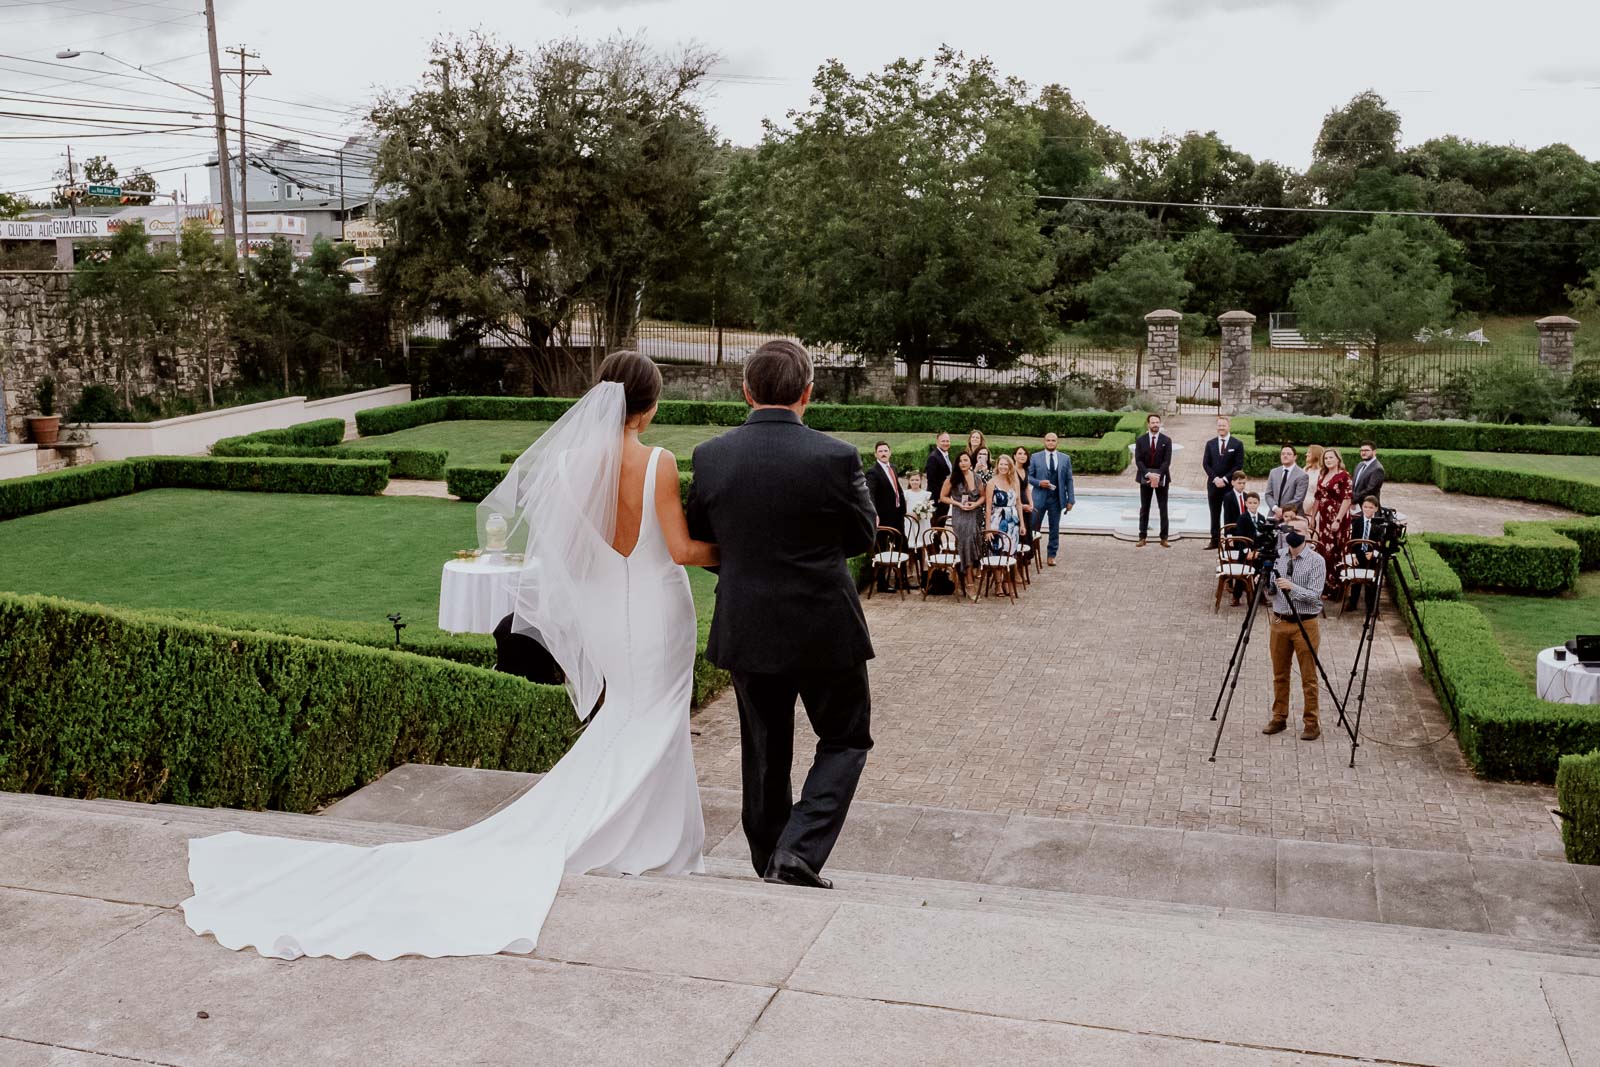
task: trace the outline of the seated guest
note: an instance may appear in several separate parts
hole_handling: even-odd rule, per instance
[[[931,515],[919,516],[918,511],[924,504],[931,504],[933,494],[924,488],[922,472],[913,469],[906,472],[906,488],[904,494],[906,513],[905,527],[908,546],[913,552],[920,548],[922,536],[931,525]]]
[[[1361,502],[1361,512],[1351,523],[1351,541],[1349,555],[1354,557],[1356,567],[1376,567],[1379,550],[1377,546],[1358,543],[1362,541],[1378,541],[1378,524],[1375,517],[1379,506],[1378,497],[1369,494]],[[1374,584],[1366,586],[1366,600],[1369,607],[1375,604],[1376,588]],[[1363,599],[1363,585],[1357,583],[1355,595],[1352,601],[1353,606],[1360,607]]]

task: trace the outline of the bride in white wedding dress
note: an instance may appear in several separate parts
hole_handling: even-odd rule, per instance
[[[688,729],[697,618],[683,565],[715,565],[716,547],[689,539],[672,454],[640,444],[638,436],[653,416],[662,381],[654,363],[634,353],[615,353],[602,364],[599,383],[530,448],[479,510],[480,527],[491,512],[512,518],[512,549],[523,548],[527,562],[516,590],[513,630],[538,638],[560,664],[580,717],[600,707],[575,745],[536,786],[512,804],[467,829],[426,840],[367,847],[230,833],[190,841],[189,874],[196,892],[182,904],[189,928],[233,950],[251,947],[270,958],[444,956],[532,952],[564,872],[701,872],[704,830]]]

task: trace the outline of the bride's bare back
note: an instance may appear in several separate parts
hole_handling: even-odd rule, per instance
[[[715,566],[718,560],[716,546],[690,538],[681,500],[676,457],[664,448],[659,455],[654,506],[663,536],[674,561],[684,566]],[[645,482],[653,449],[642,444],[635,430],[626,431],[619,478],[616,523],[612,547],[621,556],[630,556],[638,542],[642,526]]]

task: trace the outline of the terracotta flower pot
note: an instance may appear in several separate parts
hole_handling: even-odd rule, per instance
[[[37,445],[44,446],[54,445],[58,440],[61,420],[60,416],[30,416],[27,420],[32,438]]]

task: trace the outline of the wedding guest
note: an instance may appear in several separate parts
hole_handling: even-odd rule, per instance
[[[969,433],[966,450],[976,464],[978,452],[986,446],[986,437],[979,429],[974,428]]]
[[[1325,595],[1332,597],[1337,593],[1337,564],[1342,558],[1345,544],[1348,539],[1348,523],[1351,500],[1351,478],[1344,468],[1342,457],[1336,448],[1328,448],[1322,456],[1323,472],[1316,499],[1316,513],[1312,528],[1318,544],[1318,550],[1324,561],[1328,585]]]
[[[975,576],[978,563],[982,555],[982,512],[986,489],[976,476],[971,455],[964,452],[958,456],[956,473],[946,483],[942,492],[942,498],[949,511],[950,522],[957,539],[957,551],[960,558],[959,571],[969,578]]]
[[[1318,709],[1318,678],[1313,657],[1320,641],[1321,591],[1324,584],[1323,561],[1317,554],[1305,550],[1306,538],[1296,530],[1286,535],[1285,553],[1275,563],[1271,605],[1273,613],[1269,633],[1269,651],[1273,674],[1273,700],[1269,721],[1262,733],[1275,734],[1286,729],[1290,701],[1289,686],[1293,660],[1298,662],[1303,698],[1303,740],[1314,740],[1320,736]]]
[[[1351,541],[1347,553],[1354,558],[1357,568],[1375,567],[1381,551],[1377,546],[1359,543],[1365,541],[1379,541],[1379,533],[1376,513],[1380,505],[1377,496],[1367,495],[1361,502],[1360,514],[1351,523]],[[1356,584],[1352,605],[1359,608],[1363,599],[1363,588],[1367,590],[1365,595],[1369,609],[1376,604],[1376,584]]]
[[[924,470],[926,488],[935,502],[934,525],[943,525],[948,514],[948,507],[941,502],[944,485],[955,471],[954,459],[950,453],[951,437],[947,431],[941,431],[936,437],[936,448],[929,454]]]
[[[1034,456],[1027,467],[1021,468],[1026,474],[1026,481],[1032,487],[1034,508],[1032,519],[1035,531],[1040,529],[1047,518],[1050,529],[1047,547],[1047,565],[1054,567],[1058,553],[1061,515],[1063,511],[1070,512],[1075,504],[1071,458],[1058,450],[1059,439],[1054,432],[1044,434],[1042,451]]]
[[[1223,501],[1231,490],[1231,482],[1235,472],[1242,471],[1244,462],[1244,446],[1242,441],[1231,437],[1231,420],[1220,416],[1216,421],[1216,436],[1207,442],[1203,454],[1203,467],[1207,477],[1207,489],[1210,523],[1210,538],[1207,547],[1213,549],[1218,547]]]
[[[1259,502],[1259,495],[1247,492],[1247,477],[1243,470],[1233,472],[1230,478],[1230,489],[1222,500],[1221,534],[1228,536],[1247,537],[1253,541],[1256,535],[1255,514],[1248,507],[1246,496],[1256,496]]]
[[[910,550],[915,551],[920,547],[923,535],[932,526],[932,493],[923,488],[923,473],[912,468],[905,473],[906,483],[904,498],[906,510],[905,529]]]
[[[1135,445],[1136,476],[1140,487],[1139,538],[1136,547],[1143,547],[1147,544],[1151,502],[1153,497],[1158,505],[1160,514],[1160,543],[1163,548],[1169,548],[1168,496],[1172,447],[1170,439],[1161,432],[1162,421],[1160,415],[1152,414],[1147,417],[1147,432],[1138,438]]]
[[[974,465],[974,471],[982,484],[986,485],[993,478],[993,471],[990,465],[990,453],[988,448],[984,446],[979,448],[975,454]]]
[[[1375,444],[1370,440],[1362,441],[1359,450],[1360,461],[1352,476],[1352,492],[1355,500],[1363,501],[1369,496],[1379,500],[1381,507],[1381,492],[1386,476],[1385,470],[1377,455]]]
[[[1285,539],[1288,532],[1296,532],[1309,541],[1311,536],[1309,523],[1305,517],[1299,514],[1298,507],[1292,504],[1287,504],[1282,507],[1280,525],[1277,533],[1279,554],[1284,553],[1286,546]]]
[[[1030,534],[1038,527],[1033,517],[1033,492],[1027,476],[1029,460],[1029,454],[1026,447],[1018,446],[1013,452],[1011,457],[1020,483],[1021,505],[1023,525]]]
[[[999,533],[1004,539],[1008,552],[1014,554],[1020,541],[1022,527],[1021,498],[1021,479],[1012,457],[1002,453],[993,477],[986,487],[985,504],[987,511],[986,531]]]
[[[869,472],[867,479],[877,513],[878,526],[902,530],[905,524],[906,506],[904,494],[897,475],[891,463],[891,449],[887,442],[879,441],[875,446],[876,461]]]
[[[1296,466],[1297,456],[1292,445],[1284,445],[1280,451],[1280,465],[1269,474],[1263,499],[1269,517],[1275,520],[1281,519],[1285,508],[1292,506],[1297,509],[1305,505],[1308,482],[1305,473]]]
[[[1317,494],[1321,480],[1324,474],[1323,463],[1324,446],[1314,444],[1307,447],[1304,471],[1307,477],[1307,492],[1300,510],[1303,515],[1312,521],[1314,528]]]

